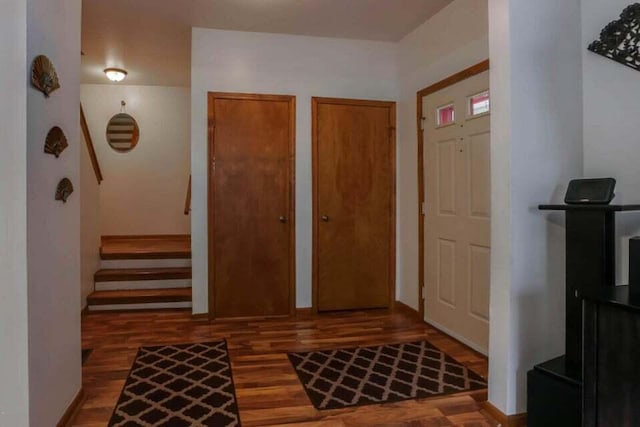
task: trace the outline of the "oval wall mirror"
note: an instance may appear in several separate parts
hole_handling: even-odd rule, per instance
[[[127,152],[133,149],[137,145],[139,138],[139,128],[137,123],[133,117],[125,113],[119,113],[111,118],[107,126],[106,133],[107,140],[112,149],[119,152]]]

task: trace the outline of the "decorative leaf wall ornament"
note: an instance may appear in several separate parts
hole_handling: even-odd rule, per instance
[[[57,187],[55,196],[55,200],[59,200],[65,203],[74,190],[73,186],[71,182],[68,178],[63,178],[59,183]]]
[[[601,32],[600,39],[595,41],[589,45],[588,49],[593,52],[632,68],[640,72],[640,3],[635,3],[624,9],[619,19],[608,24]]]
[[[32,64],[31,81],[33,86],[39,90],[48,98],[51,94],[51,93],[60,88],[59,80],[55,68],[49,58],[44,55],[39,55],[34,60]]]
[[[45,153],[54,155],[57,159],[63,151],[68,147],[68,142],[66,137],[62,129],[56,126],[51,129],[46,137],[44,151]]]

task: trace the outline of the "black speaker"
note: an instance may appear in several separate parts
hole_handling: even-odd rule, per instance
[[[605,205],[610,203],[613,199],[615,195],[614,193],[616,182],[615,178],[600,178],[598,179],[578,179],[570,181],[565,197],[565,204],[601,204]]]
[[[640,237],[634,237],[629,240],[629,279],[630,291],[636,293],[640,293]]]

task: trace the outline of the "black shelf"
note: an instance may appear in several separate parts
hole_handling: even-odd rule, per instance
[[[585,293],[583,297],[587,300],[603,305],[609,305],[640,313],[640,292],[632,290],[629,285],[624,285],[622,286],[615,286]]]
[[[640,211],[640,204],[626,205],[594,205],[544,204],[539,206],[540,211],[561,211],[565,213],[566,235],[566,259],[565,302],[566,306],[565,329],[565,355],[539,364],[528,372],[528,427],[546,427],[552,425],[567,427],[578,427],[582,426],[583,358],[583,297],[601,298],[611,303],[624,303],[624,290],[615,289],[615,217],[617,213],[636,211]],[[640,297],[636,302],[640,311]]]
[[[556,204],[543,204],[538,206],[539,210],[546,211],[589,211],[612,212],[619,212],[640,211],[640,205],[636,204],[630,205],[581,205]]]
[[[565,356],[561,356],[542,363],[535,366],[534,369],[554,377],[559,380],[568,382],[578,386],[582,386],[582,380],[580,376],[572,372],[567,369],[566,360]]]
[[[640,345],[640,296],[635,282],[633,286],[616,286],[585,293],[583,317],[584,321],[583,337],[584,347],[582,400],[584,427],[611,426],[640,426],[640,407],[636,404],[640,399],[640,369],[638,369],[637,356]]]

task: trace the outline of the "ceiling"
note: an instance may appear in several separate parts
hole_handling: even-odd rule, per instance
[[[83,0],[82,49],[85,54],[82,59],[82,83],[108,83],[102,71],[105,67],[119,67],[128,70],[127,84],[142,85],[190,86],[191,27],[198,27],[229,30],[263,32],[384,41],[398,41],[453,0]]]

